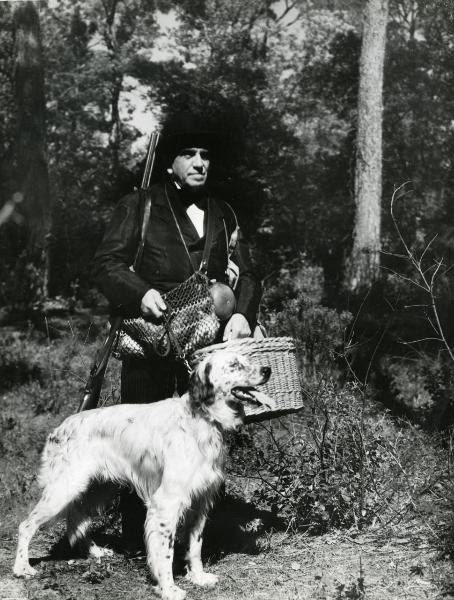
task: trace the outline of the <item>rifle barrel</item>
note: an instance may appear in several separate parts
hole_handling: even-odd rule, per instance
[[[153,168],[155,160],[156,149],[159,139],[160,134],[156,131],[151,133],[147,154],[143,177],[142,182],[141,189],[146,190],[150,185],[150,181]]]
[[[107,365],[117,334],[121,327],[122,321],[122,317],[118,314],[112,322],[109,334],[104,344],[99,353],[95,356],[85,388],[83,397],[78,410],[79,412],[85,410],[96,407],[99,401],[101,389]],[[151,133],[147,154],[141,189],[145,191],[149,188],[153,168],[155,159],[156,149],[160,135],[157,131]],[[140,246],[136,258],[140,255]],[[144,238],[142,236],[142,248]]]

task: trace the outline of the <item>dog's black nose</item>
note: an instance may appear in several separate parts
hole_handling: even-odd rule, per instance
[[[261,372],[262,376],[266,378],[268,380],[271,374],[271,367],[267,366],[263,366],[265,367],[261,367]]]

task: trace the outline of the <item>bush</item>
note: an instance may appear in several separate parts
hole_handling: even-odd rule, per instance
[[[0,343],[0,388],[4,391],[16,389],[20,397],[27,397],[27,402],[33,402],[35,414],[50,412],[56,414],[66,405],[71,404],[65,408],[77,409],[93,358],[101,342],[87,343],[79,333],[72,330],[71,325],[67,320],[66,325],[67,333],[61,332],[62,339],[51,339],[38,331],[32,329],[24,332],[19,332],[12,329],[3,328],[4,334]],[[111,360],[102,396],[118,396],[118,376],[119,366],[116,361]]]
[[[317,385],[320,377],[338,377],[340,373],[337,362],[338,352],[343,348],[345,331],[352,319],[352,315],[347,310],[340,313],[333,309],[310,302],[303,294],[286,302],[283,311],[270,315],[268,327],[270,335],[281,336],[292,336],[296,341],[301,362],[302,374],[306,385]]]
[[[3,334],[0,344],[0,389],[3,391],[22,384],[32,381],[38,381],[42,382],[44,379],[44,372],[35,348],[31,349],[30,344],[27,343],[28,335],[6,330]]]
[[[298,270],[292,273],[286,270],[281,271],[279,284],[266,291],[263,304],[267,307],[265,326],[270,336],[291,336],[296,340],[303,377],[306,386],[313,389],[317,387],[320,377],[336,378],[341,374],[336,361],[337,353],[344,346],[344,334],[353,317],[348,311],[339,312],[322,304],[324,281],[322,269],[302,260],[302,264]]]
[[[412,357],[396,357],[386,356],[381,359],[380,364],[381,386],[388,391],[393,403],[393,408],[406,414],[425,427],[440,430],[450,427],[453,423],[454,376],[452,363],[446,355],[433,355],[426,353],[420,352]]]
[[[299,414],[261,426],[252,426],[238,435],[231,450],[229,465],[231,477],[249,481],[251,488],[250,494],[257,502],[270,508],[274,514],[283,518],[290,528],[314,532],[324,532],[331,528],[359,527],[377,521],[393,520],[414,507],[421,495],[431,489],[440,471],[440,458],[421,432],[406,424],[397,425],[388,415],[376,413],[357,389],[351,386],[339,390],[331,381],[313,398],[304,415]]]

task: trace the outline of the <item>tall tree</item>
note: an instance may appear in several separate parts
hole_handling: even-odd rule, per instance
[[[367,0],[364,10],[363,32],[360,62],[360,74],[358,102],[356,164],[354,189],[356,209],[352,251],[346,268],[346,286],[352,293],[369,286],[376,280],[379,274],[381,240],[382,149],[383,81],[384,60],[386,43],[386,31],[389,11],[388,0]]]
[[[34,282],[40,289],[38,294],[48,297],[49,261],[49,239],[51,228],[51,207],[45,133],[45,106],[44,75],[39,18],[36,3],[29,1],[17,3],[14,12],[14,67],[15,97],[17,109],[17,132],[15,149],[17,187],[22,197],[21,209],[25,217],[26,231],[26,260],[31,262],[38,270],[40,282]]]

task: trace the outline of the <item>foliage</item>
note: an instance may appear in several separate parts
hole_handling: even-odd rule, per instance
[[[82,281],[80,292],[83,297],[89,279],[87,267],[114,201],[136,181],[140,158],[136,153],[138,132],[134,124],[135,100],[150,101],[155,118],[163,111],[199,106],[222,115],[233,141],[227,154],[233,159],[220,174],[225,194],[241,210],[246,229],[253,233],[262,225],[263,235],[256,236],[261,248],[278,247],[285,240],[293,251],[311,246],[312,202],[319,203],[314,165],[338,159],[348,128],[347,120],[316,99],[320,93],[317,66],[335,60],[338,47],[329,48],[335,33],[341,36],[351,31],[344,14],[314,9],[292,25],[264,0],[256,0],[248,5],[221,0],[197,4],[173,2],[175,26],[167,34],[167,53],[174,57],[157,58],[162,37],[157,24],[160,9],[167,10],[173,3],[156,4],[146,0],[127,2],[61,2],[57,12],[50,6],[41,8],[41,22],[46,61],[47,85],[48,156],[55,208],[51,292],[67,294],[72,281]],[[15,117],[9,101],[14,83],[9,72],[0,88],[7,123]],[[16,264],[14,226],[4,245],[6,271]],[[1,180],[6,199],[15,189],[15,181]],[[14,138],[11,128],[4,131],[8,151]],[[288,237],[288,223],[298,224],[292,236]],[[314,174],[314,180],[307,182],[301,169]],[[302,185],[313,191],[301,198]],[[305,30],[307,41],[301,45],[301,29]],[[343,188],[336,184],[326,191],[329,196],[334,188]],[[5,11],[3,18],[8,24],[9,13]]]
[[[0,367],[1,389],[4,391],[12,387],[34,380],[42,380],[42,371],[39,360],[34,350],[30,353],[30,346],[23,341],[20,336],[7,334],[2,336],[2,340],[0,346]]]
[[[7,263],[2,265],[5,274],[0,284],[0,303],[19,312],[24,309],[28,309],[39,304],[40,299],[43,299],[43,283],[41,270],[29,261],[27,254],[24,250],[16,257],[14,276],[7,275],[8,267]]]
[[[282,269],[277,277],[278,283],[266,290],[263,301],[265,317],[264,324],[270,336],[290,336],[296,340],[305,389],[317,388],[321,378],[339,377],[338,354],[344,346],[346,331],[353,317],[348,311],[338,311],[323,304],[324,282],[322,269],[313,265],[305,257],[300,257],[300,266],[292,271]]]
[[[382,388],[388,392],[393,404],[394,410],[406,414],[428,429],[445,430],[453,425],[453,403],[454,383],[452,369],[452,362],[442,354],[434,355],[422,353],[401,357],[384,356],[380,362],[380,380]]]
[[[5,163],[6,157],[9,151],[9,143],[13,136],[14,130],[14,123],[15,117],[13,95],[10,83],[12,69],[13,53],[13,33],[12,16],[10,3],[3,3],[0,7],[0,116],[0,165],[2,177],[2,182],[7,178],[7,171]],[[0,188],[0,200],[3,200],[4,184]]]
[[[413,510],[438,483],[442,467],[440,451],[427,445],[426,437],[408,424],[397,424],[386,414],[378,415],[368,400],[353,387],[339,388],[329,381],[310,399],[304,416],[289,418],[257,428],[250,428],[235,438],[229,461],[232,476],[251,479],[254,500],[269,507],[273,512],[283,518],[289,527],[307,530],[314,533],[336,528],[362,527],[371,523],[387,523],[401,518],[406,511]]]
[[[422,352],[430,372],[439,373],[441,391],[432,396],[443,406],[449,392],[444,365],[437,371],[439,346],[424,342],[411,350],[407,342],[430,334],[426,309],[406,309],[408,305],[427,304],[427,298],[394,275],[384,276],[379,293],[372,292],[359,317],[351,318],[360,308],[338,292],[345,258],[350,249],[354,207],[352,185],[360,39],[361,3],[348,0],[334,3],[321,0],[291,4],[254,0],[248,3],[227,0],[169,1],[138,0],[63,2],[39,5],[46,66],[47,132],[48,158],[54,204],[51,286],[52,296],[64,295],[71,305],[96,307],[90,279],[90,262],[116,200],[138,182],[143,154],[143,136],[169,113],[186,107],[202,109],[219,118],[230,139],[217,175],[226,198],[238,209],[243,228],[253,244],[256,268],[266,287],[262,316],[271,334],[292,334],[299,340],[305,379],[315,385],[322,376],[338,378],[340,367],[336,357],[342,350],[345,329],[350,323],[355,367],[364,375],[369,369],[402,399],[413,396],[409,365]],[[452,149],[452,11],[446,3],[392,0],[385,69],[384,128],[384,199],[405,179],[413,180],[414,193],[396,207],[403,236],[419,256],[437,231],[430,257],[444,257],[446,268],[434,292],[450,346],[454,337],[450,316],[454,270],[448,270],[454,259]],[[24,262],[23,245],[17,215],[0,229],[0,304],[20,312],[42,308],[42,287],[37,273]],[[12,64],[13,33],[10,2],[1,2],[0,11],[0,205],[17,189],[11,170],[15,132],[14,82]],[[408,278],[412,268],[395,256],[400,244],[384,203],[383,266]],[[396,358],[392,370],[378,367],[386,354]]]
[[[140,136],[167,112],[189,106],[224,115],[224,125],[233,138],[221,176],[224,192],[240,211],[246,228],[253,236],[259,257],[270,257],[269,270],[284,268],[301,251],[323,268],[331,303],[337,294],[344,258],[349,250],[354,208],[351,194],[358,73],[360,2],[298,2],[292,9],[262,0],[245,3],[222,0],[203,0],[197,3],[143,0],[131,2],[62,1],[57,8],[42,5],[40,13],[46,62],[48,156],[55,209],[51,292],[68,294],[72,283],[78,280],[81,299],[90,287],[88,265],[114,202],[138,180],[143,146]],[[436,243],[449,260],[454,248],[450,220],[452,129],[448,124],[452,113],[450,40],[452,15],[448,7],[392,0],[386,69],[384,189],[388,197],[395,183],[411,178],[417,193],[405,213],[404,230],[427,240],[434,230],[441,232]],[[13,80],[11,66],[12,32],[10,3],[1,3],[0,83],[1,197],[4,202],[15,189],[10,167],[14,130]],[[1,231],[5,281],[21,250],[13,224]],[[385,221],[384,238],[386,249],[393,249],[395,241]],[[150,111],[150,124],[138,126],[139,108]],[[270,271],[262,268],[264,278]]]
[[[269,507],[293,528],[320,532],[339,527],[362,527],[374,522],[383,524],[400,519],[406,511],[418,510],[436,486],[444,486],[444,457],[427,436],[407,423],[395,421],[377,407],[354,386],[341,386],[331,381],[319,384],[319,389],[308,397],[304,413],[265,424],[246,427],[234,436],[228,463],[231,483],[238,491],[246,489],[245,480],[250,482],[248,499],[254,499],[257,504]],[[14,439],[20,436],[26,446],[33,447],[36,455],[43,443],[48,424],[38,440],[31,428],[31,423],[21,421],[24,410],[54,424],[76,409],[95,346],[84,341],[87,336],[86,327],[70,328],[68,323],[68,332],[64,337],[52,340],[32,329],[22,334],[12,329],[4,336],[0,349],[0,368],[3,402],[10,407],[2,412],[2,453],[8,458]],[[118,366],[113,360],[103,394],[114,397],[108,400],[118,401]],[[29,497],[34,483],[33,477],[14,479],[15,483],[11,493]],[[430,386],[440,382],[440,365],[426,368],[428,391],[434,393]]]
[[[396,0],[390,5],[393,16],[389,29],[389,50],[386,69],[385,96],[384,141],[385,145],[384,178],[386,194],[389,198],[394,187],[405,181],[413,181],[415,193],[403,212],[405,233],[409,233],[411,242],[423,239],[427,242],[436,233],[440,234],[435,244],[448,261],[452,261],[453,256],[452,233],[450,222],[452,185],[452,171],[450,160],[454,140],[452,127],[448,125],[447,115],[452,113],[452,95],[448,92],[453,74],[451,53],[444,51],[452,43],[453,29],[453,14],[449,3],[428,3],[421,0],[412,4],[401,0]]]
[[[59,414],[66,402],[67,397],[71,397],[72,410],[77,408],[93,357],[99,343],[93,344],[91,329],[97,329],[89,324],[74,325],[69,319],[64,322],[64,330],[56,338],[54,329],[55,321],[51,318],[46,323],[46,332],[39,332],[31,323],[28,330],[20,332],[12,328],[3,331],[0,347],[0,390],[4,393],[19,393],[27,396],[27,402],[32,404],[35,414],[46,413]],[[111,368],[109,368],[103,394],[103,401],[107,401],[111,395],[119,396],[114,383],[118,377],[116,361],[112,361]],[[69,405],[65,410],[71,409]]]
[[[68,293],[74,280],[79,279],[84,283],[80,293],[87,291],[89,279],[88,266],[102,231],[103,221],[113,201],[117,199],[124,189],[125,166],[130,160],[132,143],[137,136],[137,130],[130,123],[131,111],[126,99],[130,85],[126,76],[131,58],[141,46],[144,38],[154,34],[154,3],[146,0],[134,2],[91,2],[60,2],[57,10],[49,6],[41,6],[41,25],[45,56],[47,107],[47,149],[54,207],[54,226],[51,240],[52,264],[50,287],[52,293]],[[8,279],[17,259],[17,235],[12,225],[3,241],[3,280]],[[17,183],[9,177],[3,180],[2,192],[7,199],[17,188]],[[14,82],[11,70],[0,90],[7,98],[12,95]],[[9,152],[14,141],[14,130],[6,138]],[[125,186],[132,187],[131,176]],[[7,116],[14,117],[14,111]],[[6,169],[9,164],[3,160]]]

